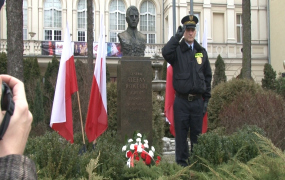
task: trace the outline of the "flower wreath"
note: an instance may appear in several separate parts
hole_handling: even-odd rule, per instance
[[[159,164],[161,157],[157,155],[155,159],[155,149],[152,145],[149,151],[146,150],[149,149],[148,141],[142,134],[138,133],[135,132],[134,135],[133,139],[129,139],[127,142],[127,144],[122,147],[122,152],[125,152],[125,155],[128,160],[127,161],[127,166],[130,167],[134,167],[134,160],[138,161],[142,160],[146,165]]]

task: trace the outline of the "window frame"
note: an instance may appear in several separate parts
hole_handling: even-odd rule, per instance
[[[62,41],[62,5],[60,0],[45,0],[44,5],[44,13],[43,26],[44,24],[43,31],[43,39],[46,41]],[[50,3],[54,6],[47,7],[45,6],[49,3]],[[61,6],[59,7],[57,7],[53,4],[57,3]],[[50,20],[50,22],[46,22],[46,20],[49,18]],[[48,24],[51,24],[51,26],[46,25]],[[51,17],[46,17],[50,15],[50,16]],[[58,22],[55,21],[58,20]],[[55,25],[58,24],[58,26]],[[56,1],[58,2],[55,2]]]
[[[125,2],[121,0],[113,0],[110,2],[109,9],[109,42],[111,42],[118,43],[119,41],[118,37],[118,33],[123,32],[126,28],[126,20],[125,22],[126,17],[126,7],[124,3]],[[116,20],[115,25],[117,27],[113,28],[112,28],[111,24],[112,20],[112,14],[115,14],[115,17],[118,17],[114,20]],[[112,8],[111,7],[115,1],[116,1],[116,9],[111,11]],[[119,9],[119,5],[123,5],[124,6],[124,10],[123,11]],[[119,18],[123,16],[125,17],[121,19]],[[120,22],[124,22],[125,23],[120,24]],[[118,3],[120,2],[121,4]],[[121,26],[123,27],[120,27]]]
[[[23,0],[23,40],[28,40],[28,5],[27,0]]]
[[[242,14],[236,14],[236,39],[238,44],[242,44],[243,42],[243,33],[242,18]],[[237,23],[240,22],[239,24]]]
[[[87,42],[87,0],[79,0],[77,6],[77,41],[82,42]],[[79,27],[79,13],[83,12],[84,14],[84,18],[82,18],[86,21],[82,23],[86,27]],[[95,20],[94,5],[92,1],[92,7],[93,23],[93,35],[96,33],[94,33],[95,31],[95,26],[94,28],[95,22]],[[85,1],[85,6],[84,8],[79,10],[78,8],[81,1]],[[83,33],[85,35],[81,36],[79,35]],[[95,38],[94,39],[95,41]]]
[[[140,7],[140,26],[139,26],[142,33],[146,34],[147,39],[147,43],[150,44],[155,44],[156,42],[156,30],[155,32],[156,26],[156,8],[154,3],[148,0],[142,3]],[[153,27],[148,24],[152,21],[149,20],[151,15],[152,16],[154,17],[154,23],[153,21],[154,26]],[[154,8],[154,12],[150,12],[149,9],[149,3],[152,4],[153,8]],[[146,16],[146,25],[143,24],[141,20],[143,19],[142,16]],[[142,7],[146,2],[146,12],[142,12]],[[154,35],[153,41],[149,40],[151,39],[150,36],[151,36]],[[146,26],[146,30],[143,28],[141,27]],[[153,30],[153,31],[148,29],[152,28]]]

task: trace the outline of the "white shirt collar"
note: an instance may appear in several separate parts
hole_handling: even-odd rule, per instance
[[[194,42],[191,44],[190,44],[185,41],[185,42],[188,46],[189,48],[191,45],[192,51],[193,49]]]

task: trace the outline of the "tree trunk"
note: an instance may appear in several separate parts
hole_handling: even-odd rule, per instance
[[[23,11],[22,7],[23,3],[23,0],[7,0],[6,3],[7,28],[7,73],[23,81],[24,80],[23,71]]]
[[[243,36],[243,51],[242,70],[242,78],[245,79],[251,79],[251,5],[250,0],[242,0],[242,18]]]
[[[87,82],[90,86],[91,89],[91,87],[93,76],[94,67],[93,62],[93,40],[94,42],[93,33],[93,21],[92,4],[92,0],[87,0],[87,39],[88,55],[87,59],[88,69],[88,78]]]

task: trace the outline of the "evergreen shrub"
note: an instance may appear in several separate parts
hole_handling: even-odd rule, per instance
[[[276,84],[275,83],[276,87],[275,91],[283,97],[284,100],[285,98],[285,78],[283,77],[279,77],[278,79],[277,77]]]
[[[38,58],[33,58],[32,57],[24,59],[23,63],[24,69],[24,83],[27,101],[28,101],[30,111],[33,113],[34,113],[34,103],[36,96],[36,85],[38,81],[41,81],[41,78],[39,65],[37,59]],[[40,85],[41,87],[41,84]]]
[[[7,74],[7,54],[5,52],[1,52],[0,55],[0,74]]]
[[[36,84],[35,95],[34,101],[33,104],[33,125],[35,125],[42,121],[44,121],[44,113],[43,100],[43,96],[42,94],[41,83],[39,79]]]
[[[44,98],[43,96],[45,115],[45,122],[48,127],[49,125],[50,119],[52,106],[53,102],[54,95],[57,77],[59,66],[59,62],[56,57],[57,56],[53,56],[52,61],[48,63],[48,66],[44,75],[44,93],[43,91]]]
[[[250,180],[254,179],[265,180],[283,180],[285,176],[285,154],[279,149],[274,146],[269,139],[257,133],[248,135],[255,136],[254,139],[258,138],[256,142],[256,139],[254,142],[258,149],[260,153],[259,155],[246,162],[240,162],[237,158],[233,157],[228,163],[224,163],[220,165],[212,165],[208,163],[203,163],[204,167],[208,167],[206,168],[211,171],[208,172],[202,171],[193,171],[192,169],[192,174],[194,174],[191,179],[195,179],[208,180],[208,179],[215,180],[228,179],[230,180],[235,179]]]
[[[251,125],[255,125],[262,129],[266,132],[266,136],[270,138],[275,145],[276,146],[284,150],[285,148],[285,130],[285,121],[283,120],[285,116],[285,104],[284,100],[281,96],[276,93],[272,91],[260,91],[255,94],[244,92],[240,93],[232,103],[222,109],[219,116],[220,120],[220,126],[225,127],[226,132],[230,134],[240,128],[245,124]]]
[[[264,78],[262,80],[262,86],[264,89],[268,89],[269,91],[269,89],[273,90],[275,89],[276,79],[276,71],[274,71],[271,65],[267,63],[264,66]]]
[[[38,173],[37,174],[39,179],[48,178],[52,179],[56,179],[60,177],[64,179],[70,179],[88,175],[85,168],[91,158],[95,158],[94,152],[92,151],[80,156],[78,153],[81,145],[75,143],[71,144],[64,139],[55,132],[46,132],[46,134],[42,136],[32,137],[34,138],[29,138],[26,147],[25,151],[25,155],[27,155],[36,163]]]
[[[202,164],[206,164],[210,166],[210,167],[226,163],[231,159],[235,157],[238,160],[242,162],[246,162],[255,157],[259,154],[258,149],[255,143],[257,141],[257,137],[252,135],[255,131],[260,134],[264,134],[263,130],[255,126],[244,126],[243,128],[234,133],[230,135],[226,135],[220,131],[213,131],[203,134],[198,137],[198,143],[193,146],[193,152],[190,157],[190,162],[192,163],[196,162],[193,167],[194,170],[201,171],[208,171],[208,168]]]
[[[215,63],[215,69],[213,77],[212,89],[213,88],[217,85],[222,82],[226,82],[227,80],[227,78],[225,72],[225,65],[224,61],[220,55],[219,54]]]
[[[207,112],[208,110],[208,113],[209,129],[213,129],[219,126],[217,125],[220,121],[219,115],[222,109],[227,106],[237,98],[243,92],[247,92],[253,95],[255,94],[262,89],[260,85],[251,80],[243,79],[233,79],[224,83],[221,83],[215,87],[212,91],[212,96],[209,101]]]

